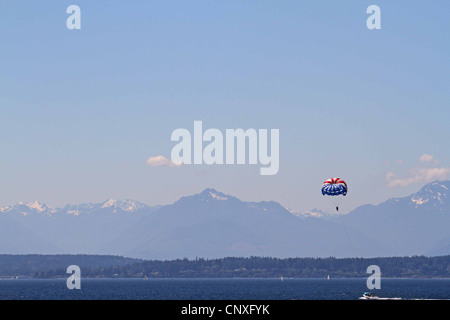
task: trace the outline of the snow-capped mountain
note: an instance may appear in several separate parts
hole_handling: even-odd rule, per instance
[[[67,214],[76,216],[86,214],[97,212],[126,213],[133,213],[142,210],[146,210],[152,207],[135,200],[125,200],[119,201],[112,199],[107,199],[106,201],[99,203],[91,203],[71,205],[67,205],[62,208],[55,208],[45,204],[42,204],[38,201],[33,201],[29,203],[19,202],[13,206],[0,207],[0,213],[19,214],[25,216],[32,214],[60,215]]]
[[[217,191],[216,190],[211,188],[208,188],[199,194],[195,197],[201,201],[203,201],[228,200],[235,197],[233,197],[229,196]]]
[[[29,203],[19,202],[15,205],[12,207],[4,207],[0,208],[0,212],[5,213],[15,212],[25,216],[31,214],[35,213],[46,214],[48,215],[56,213],[57,211],[56,209],[45,204],[41,204],[40,202],[36,200]]]
[[[290,210],[291,213],[296,216],[302,218],[307,218],[311,217],[316,218],[320,218],[327,219],[336,216],[336,214],[327,212],[316,208],[315,208],[311,210],[300,211]]]
[[[128,227],[144,216],[159,208],[149,206],[134,200],[126,200],[120,201],[109,199],[103,202],[71,205],[67,205],[62,208],[54,208],[36,201],[28,203],[20,202],[11,207],[5,207],[0,210],[0,227],[10,226],[7,232],[0,233],[0,248],[2,252],[17,253],[101,253],[100,249],[106,242],[110,241]],[[35,250],[37,243],[45,243],[39,251]],[[15,230],[28,236],[16,239],[18,234]],[[11,239],[17,240],[11,243]],[[25,239],[34,239],[29,241]]]
[[[108,199],[102,203],[98,203],[92,204],[93,203],[84,204],[70,205],[66,205],[61,211],[65,213],[75,215],[86,214],[98,211],[107,211],[113,213],[121,213],[119,212],[132,213],[141,210],[150,208],[149,206],[138,201],[129,199],[120,201],[112,199]]]
[[[208,188],[198,194],[193,195],[180,198],[174,205],[188,206],[193,205],[197,205],[198,202],[205,202],[213,204],[219,204],[218,201],[223,201],[229,204],[237,205],[246,207],[250,209],[256,209],[268,212],[286,212],[288,209],[285,208],[278,203],[274,201],[249,202],[245,202],[233,196],[225,194],[216,190],[212,188]]]
[[[439,211],[443,212],[449,209],[449,204],[450,204],[448,196],[450,187],[450,181],[445,181],[443,182],[434,182],[426,185],[418,192],[410,196],[410,205],[416,207],[425,207],[434,208]]]
[[[398,204],[406,205],[410,207],[410,209],[422,209],[420,210],[428,209],[441,212],[448,212],[450,205],[449,197],[450,181],[437,181],[428,184],[424,186],[417,192],[406,197],[390,199],[379,205],[386,206],[394,206]]]

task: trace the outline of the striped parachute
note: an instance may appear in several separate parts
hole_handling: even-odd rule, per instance
[[[347,185],[345,181],[339,178],[332,178],[325,181],[322,186],[322,193],[323,195],[332,196],[337,196],[341,195],[346,196],[348,189]]]

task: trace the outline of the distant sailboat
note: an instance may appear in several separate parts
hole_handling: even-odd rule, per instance
[[[284,281],[284,277],[282,275],[280,279],[282,280],[280,281]]]
[[[327,279],[328,280],[330,280],[330,276],[328,274]]]

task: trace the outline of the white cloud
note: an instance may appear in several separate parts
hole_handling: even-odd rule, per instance
[[[414,184],[419,184],[428,183],[437,180],[443,180],[447,179],[450,175],[450,167],[443,167],[425,168],[426,164],[431,165],[428,164],[437,164],[440,162],[435,159],[433,155],[427,154],[422,154],[419,158],[419,165],[411,169],[409,177],[398,177],[398,175],[392,172],[388,172],[385,177],[386,180],[389,187],[403,187],[408,186]]]
[[[166,166],[171,167],[181,167],[182,164],[176,164],[174,163],[170,160],[161,155],[157,156],[148,158],[146,162],[147,164],[148,165],[154,167]]]
[[[428,183],[437,180],[445,180],[450,174],[450,167],[442,167],[440,168],[418,168],[411,170],[411,176],[406,178],[398,178],[396,174],[389,172],[386,175],[386,180],[389,187],[403,187],[419,183]]]
[[[434,159],[434,156],[429,154],[424,154],[420,156],[419,161],[421,163],[429,162],[438,163],[438,161]]]

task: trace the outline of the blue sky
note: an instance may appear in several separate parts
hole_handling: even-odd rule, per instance
[[[364,203],[377,203],[391,197],[408,195],[432,178],[447,178],[450,165],[449,128],[450,77],[449,4],[444,1],[410,1],[406,4],[392,1],[171,1],[75,1],[1,1],[0,22],[0,188],[0,206],[37,199],[55,206],[71,203],[103,201],[107,198],[132,198],[151,204],[165,204],[210,186],[248,201],[275,200],[292,209],[303,210],[314,208],[330,209],[320,193],[321,182],[335,176],[345,179],[350,186],[344,212]],[[204,128],[263,128],[280,130],[280,172],[274,176],[259,176],[259,165],[156,167],[145,165],[149,157],[159,155],[169,156],[174,143],[170,141],[171,132],[178,128],[193,129],[193,120],[202,120]],[[371,31],[366,28],[366,7],[375,3],[381,7],[382,29]],[[66,27],[66,8],[72,4],[80,5],[82,30],[69,31]]]

